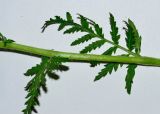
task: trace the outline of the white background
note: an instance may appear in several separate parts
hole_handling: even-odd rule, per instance
[[[109,38],[109,32],[110,28],[108,20],[109,12],[113,13],[117,21],[117,23],[120,28],[120,32],[122,35],[121,42],[125,47],[124,40],[124,32],[121,27],[124,26],[123,20],[130,18],[134,21],[142,36],[142,55],[156,57],[160,57],[159,49],[160,35],[160,17],[159,13],[160,9],[160,0],[0,0],[0,30],[5,36],[14,40],[18,43],[44,48],[62,51],[77,52],[85,46],[85,45],[75,47],[71,47],[70,43],[80,35],[63,35],[63,33],[57,31],[57,26],[53,26],[48,28],[45,33],[42,34],[40,29],[46,20],[57,15],[64,17],[67,11],[71,12],[76,20],[76,14],[80,13],[94,20],[104,28],[105,35]],[[96,68],[90,68],[88,64],[72,63],[67,63],[70,67],[70,71],[63,73],[59,73],[62,77],[57,81],[47,80],[47,83],[49,91],[47,94],[43,94],[40,98],[41,106],[37,107],[39,114],[160,114],[160,99],[159,101],[160,94],[160,69],[155,67],[138,67],[136,71],[136,76],[135,76],[131,95],[127,95],[125,88],[125,82],[126,68],[124,67],[116,72],[97,82],[93,82],[95,76],[103,66],[100,66]],[[29,68],[40,62],[39,58],[32,57],[24,55],[4,52],[0,52],[0,114],[22,114],[21,110],[24,108],[25,97],[27,93],[24,91],[24,87],[30,79],[23,76],[23,73]]]

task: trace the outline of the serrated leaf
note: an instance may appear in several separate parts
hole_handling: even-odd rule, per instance
[[[86,18],[85,18],[81,15],[79,16],[81,24],[83,28],[87,28],[88,29],[89,28],[89,24]]]
[[[128,18],[128,22],[125,22],[125,23],[127,27],[128,28],[124,28],[126,32],[126,37],[127,35],[126,40],[126,44],[128,48],[130,51],[135,50],[136,54],[140,55],[141,47],[141,37],[138,32],[138,31],[135,26],[133,22],[129,19]]]
[[[141,36],[140,36],[136,27],[134,23],[132,23],[134,22],[129,19],[128,22],[131,27],[132,27],[134,35],[135,41],[135,52],[138,54],[140,54],[141,48]]]
[[[55,19],[51,18],[49,20],[45,21],[45,23],[42,27],[42,32],[44,32],[47,27],[54,24],[60,24],[65,22],[66,21],[59,16],[55,16]]]
[[[31,114],[32,112],[36,112],[35,106],[40,104],[39,103],[38,98],[41,92],[40,91],[41,88],[44,92],[47,92],[48,88],[47,90],[46,82],[46,78],[45,76],[51,72],[55,71],[56,70],[63,71],[67,71],[68,69],[68,67],[64,65],[62,65],[62,62],[65,62],[66,60],[65,58],[55,57],[51,58],[43,57],[42,60],[42,62],[34,67],[30,68],[32,69],[26,70],[28,71],[24,74],[27,76],[33,76],[34,74],[34,77],[30,80],[25,88],[25,89],[28,93],[26,97],[26,99],[29,99],[25,102],[26,108],[23,110],[24,114]]]
[[[69,69],[69,67],[65,65],[60,65],[56,68],[55,69],[55,70],[63,72],[64,71],[68,71]]]
[[[41,86],[43,91],[46,93],[48,92],[48,87],[47,89],[46,82],[45,84],[41,84],[43,85]]]
[[[125,88],[127,89],[127,93],[130,94],[131,93],[131,89],[133,81],[133,79],[135,75],[135,69],[138,67],[136,66],[138,65],[130,64],[126,67],[128,68],[126,78],[125,77],[126,84]]]
[[[90,63],[90,67],[97,67],[95,66],[100,65],[100,62],[96,61],[91,61]]]
[[[88,34],[83,36],[82,37],[77,39],[71,43],[71,46],[74,46],[88,41],[97,36],[94,35],[92,34]]]
[[[32,68],[27,70],[26,73],[23,74],[26,76],[32,76],[38,73],[41,67],[41,65],[37,64],[36,66],[32,67]]]
[[[102,53],[104,54],[101,55],[111,55],[116,52],[117,48],[115,45],[114,47],[110,47],[109,49]]]
[[[69,34],[81,31],[83,31],[81,27],[75,26],[72,27],[64,31],[64,34]]]
[[[60,78],[59,74],[58,76],[55,72],[48,72],[47,74],[49,78],[56,80],[58,80]]]
[[[102,28],[97,24],[95,24],[94,27],[96,32],[100,37],[104,38],[104,33],[103,35]]]
[[[97,49],[95,48],[99,48],[107,41],[103,40],[100,40],[93,42],[87,46],[82,50],[81,49],[80,53],[85,53],[92,52],[90,51]]]
[[[80,14],[78,14],[79,16],[78,18],[80,19],[80,15],[81,16],[83,16],[83,18],[85,18],[89,23],[90,24],[94,26],[96,23],[92,20],[84,16]]]
[[[118,27],[116,26],[116,22],[113,15],[110,13],[110,21],[111,29],[110,33],[112,37],[113,42],[116,44],[120,43],[119,42],[120,36],[118,33]]]
[[[104,67],[98,74],[95,78],[94,81],[100,80],[101,78],[105,77],[108,73],[111,74],[113,70],[116,71],[117,71],[119,64],[117,63],[109,63],[105,65],[104,66]]]
[[[62,28],[63,30],[66,25],[66,23],[61,23],[58,28],[58,31],[62,30]]]
[[[125,20],[125,23],[127,27],[128,28],[124,28],[126,34],[126,38],[125,39],[127,48],[131,51],[135,48],[135,41],[133,29],[129,24],[129,22],[128,24]]]
[[[71,24],[72,22],[73,24],[73,20],[71,15],[68,11],[66,14],[66,16],[67,20],[65,20],[59,17],[57,19],[57,24],[60,24],[58,28],[58,31],[63,30],[61,29],[65,29],[63,28]],[[59,19],[59,23],[58,21]]]
[[[67,21],[69,21],[73,22],[73,20],[71,15],[68,11],[66,14]]]

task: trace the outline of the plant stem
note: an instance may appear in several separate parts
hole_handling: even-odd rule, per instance
[[[1,40],[0,42],[0,49],[4,51],[18,52],[24,54],[24,53],[30,55],[44,56],[48,57],[59,56],[64,58],[68,58],[68,61],[73,62],[88,62],[88,63],[92,61],[98,61],[102,63],[115,62],[117,63],[132,64],[130,63],[135,64],[146,66],[155,66],[159,67],[160,65],[160,59],[158,58],[146,57],[142,56],[138,57],[134,57],[118,56],[110,56],[104,55],[86,54],[80,54],[76,53],[62,52],[58,51],[50,50],[39,48],[23,45],[15,43],[10,43],[5,46],[4,45],[4,44]]]

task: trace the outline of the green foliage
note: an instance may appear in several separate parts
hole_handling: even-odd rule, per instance
[[[90,51],[97,49],[95,48],[100,48],[105,42],[105,40],[100,40],[93,42],[87,46],[82,50],[81,49],[80,53],[85,53],[92,52]]]
[[[91,40],[91,39],[97,37],[95,35],[91,34],[87,34],[83,36],[82,37],[77,39],[71,43],[71,46],[74,46],[88,41]]]
[[[100,80],[101,78],[106,76],[108,73],[111,74],[113,70],[116,72],[118,68],[119,64],[115,63],[109,63],[105,65],[104,66],[104,67],[98,74],[95,78],[94,81]]]
[[[127,23],[125,20],[125,23],[127,27],[127,28],[124,27],[126,34],[127,38],[126,36],[126,44],[129,50],[131,51],[135,49],[135,52],[138,54],[140,54],[141,48],[141,37],[138,32],[133,22],[132,22],[129,18]]]
[[[61,64],[67,60],[59,57],[46,58],[48,57],[43,57],[42,60],[43,61],[39,64],[38,64],[30,69],[25,73],[23,74],[26,76],[34,76],[28,83],[25,89],[28,93],[26,97],[27,101],[25,102],[26,108],[23,110],[24,114],[31,114],[33,110],[33,112],[37,113],[37,109],[36,111],[35,106],[39,105],[40,104],[38,98],[40,95],[40,89],[41,89],[46,93],[48,89],[47,90],[46,81],[46,76],[47,76],[52,79],[59,79],[59,77],[55,72],[56,70],[63,71],[67,71],[69,68],[66,66]]]
[[[130,64],[127,66],[128,71],[127,69],[127,74],[125,79],[126,83],[125,89],[126,88],[127,89],[127,93],[130,94],[131,93],[131,89],[133,81],[133,79],[135,75],[135,70],[137,66],[138,65]]]
[[[133,52],[136,51],[134,52],[138,55],[136,56],[140,56],[141,46],[141,37],[138,32],[138,31],[135,26],[133,22],[132,22],[129,18],[127,23],[125,20],[125,23],[127,27],[127,28],[124,27],[126,33],[126,37],[125,41],[126,39],[126,44],[128,49]],[[131,89],[133,81],[134,76],[135,74],[135,70],[137,67],[137,65],[135,65],[129,64],[127,67],[128,70],[127,71],[126,80],[125,78],[126,83],[126,87],[125,88],[127,89],[127,93],[129,94],[131,93]]]
[[[120,39],[120,35],[118,33],[118,27],[116,26],[116,22],[113,15],[110,13],[110,21],[111,29],[110,34],[112,37],[112,41],[116,44],[120,43],[117,41]]]
[[[111,55],[116,52],[117,48],[115,45],[114,47],[110,47],[109,49],[102,53],[102,55]]]
[[[81,14],[80,16],[80,20],[82,27],[88,29],[89,28],[89,24],[86,18],[84,18]]]
[[[79,14],[77,18],[80,20],[80,24],[74,22],[74,20],[73,20],[71,15],[68,11],[66,14],[67,19],[62,19],[61,17],[57,16],[55,16],[55,19],[51,19],[47,21],[46,22],[42,28],[42,32],[49,26],[53,24],[59,24],[59,28],[62,28],[57,30],[61,30],[64,29],[65,26],[69,26],[71,28],[67,28],[64,32],[64,34],[69,34],[77,32],[86,32],[87,34],[77,39],[71,43],[71,46],[73,46],[84,43],[85,42],[87,42],[94,38],[96,38],[96,37],[100,39],[100,40],[94,42],[85,47],[82,51],[79,52],[82,53],[87,53],[92,51],[106,43],[106,41],[104,40],[102,40],[104,36],[103,31],[102,33],[102,28],[97,24],[93,21]],[[94,27],[94,31],[93,29]]]
[[[66,14],[67,21],[73,22],[73,20],[71,15],[68,11]]]
[[[138,54],[140,54],[141,48],[141,39],[142,39],[138,32],[137,28],[136,27],[133,22],[129,19],[128,22],[131,27],[132,27],[134,35],[135,43],[135,52]]]
[[[119,45],[120,35],[118,32],[118,28],[114,17],[113,14],[110,13],[110,17],[109,18],[111,31],[110,32],[112,42],[110,40],[105,38],[104,35],[102,28],[94,21],[80,14],[79,13],[77,18],[80,20],[80,24],[76,23],[72,18],[71,14],[68,11],[66,14],[67,19],[62,19],[61,17],[57,16],[55,16],[55,19],[51,19],[47,21],[46,22],[42,28],[42,32],[43,31],[47,28],[47,26],[54,24],[59,24],[59,28],[61,28],[57,30],[61,30],[64,29],[65,26],[70,26],[70,28],[65,30],[64,33],[65,34],[69,34],[77,32],[86,32],[87,34],[75,40],[71,43],[71,46],[82,44],[91,40],[94,38],[98,38],[99,40],[93,42],[88,45],[83,49],[79,52],[82,53],[88,53],[96,49],[101,47],[106,43],[110,43],[112,46],[107,49],[101,54],[111,56],[116,53],[117,49],[121,49],[127,53],[120,55],[123,56],[140,56],[141,46],[141,36],[140,36],[136,27],[133,22],[129,19],[128,18],[128,22],[126,21],[124,21],[126,25],[124,28],[126,36],[125,41],[126,41],[126,45],[128,49],[124,48],[124,47]],[[97,74],[94,81],[96,81],[104,77],[108,74],[110,74],[114,71],[117,71],[119,67],[117,66],[123,66],[123,64],[117,63],[109,63],[105,64],[103,69]],[[128,93],[132,92],[131,91],[131,86],[133,81],[133,77],[135,73],[134,70],[137,68],[130,64],[129,64],[127,68],[128,70],[126,78],[126,88]],[[94,67],[100,64],[100,62],[94,61],[90,61],[91,67]]]
[[[71,46],[76,46],[87,42],[92,40],[96,38],[99,39],[95,41],[84,47],[80,52],[84,55],[98,48],[101,48],[106,43],[110,44],[107,49],[103,48],[105,51],[100,55],[105,55],[110,56],[117,55],[116,53],[118,49],[125,51],[125,53],[118,56],[128,56],[126,57],[135,56],[140,56],[141,48],[141,38],[135,25],[129,18],[128,21],[124,21],[124,22],[126,26],[122,28],[124,28],[126,37],[125,38],[126,44],[126,48],[120,45],[119,42],[121,35],[119,34],[119,30],[113,14],[110,13],[109,21],[110,23],[110,31],[111,39],[107,39],[104,37],[104,33],[102,27],[94,21],[78,13],[78,17],[79,23],[75,22],[72,17],[72,16],[68,11],[66,14],[66,19],[61,18],[60,16],[56,16],[46,21],[42,28],[42,32],[44,32],[46,28],[50,26],[50,25],[57,24],[58,26],[58,31],[64,30],[63,34],[71,34],[79,32],[83,32],[86,34],[78,38],[71,43]],[[56,74],[56,71],[65,71],[69,70],[69,67],[61,64],[69,60],[59,57],[52,57],[50,58],[46,57],[42,57],[42,60],[40,64],[38,64],[30,69],[28,69],[24,75],[32,78],[27,84],[25,88],[25,89],[28,93],[26,97],[27,101],[25,103],[26,106],[24,110],[23,109],[24,114],[30,114],[33,112],[37,113],[37,111],[35,107],[40,104],[38,99],[41,93],[41,88],[45,93],[48,91],[46,83],[47,79],[46,77],[50,78],[51,79],[58,80],[60,75]],[[94,80],[95,81],[97,81],[109,74],[112,74],[114,70],[115,72],[121,67],[126,64],[111,62],[107,62],[104,66],[96,76]],[[138,65],[134,64],[127,64],[127,73],[125,79],[125,84],[126,82],[125,89],[126,89],[128,94],[130,94],[135,74],[135,71]],[[0,33],[0,41],[4,43],[4,47],[13,42],[15,42],[13,40],[9,39],[8,39]],[[95,61],[89,61],[92,68],[93,67],[94,67],[101,64],[101,62]]]
[[[104,38],[104,35],[101,27],[97,24],[94,25],[94,26],[97,36],[97,37]]]

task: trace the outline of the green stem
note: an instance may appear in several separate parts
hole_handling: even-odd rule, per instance
[[[1,40],[0,43],[0,49],[5,51],[18,52],[23,54],[24,53],[30,55],[30,54],[40,56],[44,56],[48,57],[59,56],[64,58],[68,58],[69,61],[74,62],[88,62],[88,63],[92,61],[98,61],[102,63],[114,62],[118,63],[131,64],[137,64],[147,66],[160,66],[160,59],[156,58],[140,56],[141,57],[135,57],[117,56],[110,56],[104,55],[86,54],[81,54],[75,53],[63,52],[50,50],[39,48],[23,45],[15,43],[11,43],[4,46],[4,44]]]

